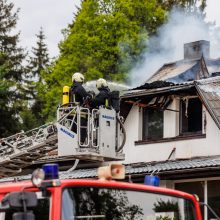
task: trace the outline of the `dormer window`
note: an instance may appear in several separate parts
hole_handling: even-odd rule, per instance
[[[186,97],[180,101],[180,135],[182,134],[201,133],[202,133],[202,104],[199,98],[194,98]]]

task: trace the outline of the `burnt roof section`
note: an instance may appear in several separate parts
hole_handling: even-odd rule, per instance
[[[165,87],[171,86],[175,85],[175,84],[171,82],[161,81],[155,81],[151,83],[145,83],[145,84],[140,86],[133,89],[132,90],[148,89],[160,88]]]
[[[220,129],[220,76],[215,76],[217,77],[212,77],[208,79],[195,82],[197,90],[205,105],[213,119],[216,123],[219,129]]]
[[[168,83],[167,86],[161,87],[156,86],[151,88],[144,88],[145,86],[148,87],[148,86],[151,87],[151,85],[151,84],[146,84],[142,86],[144,87],[139,87],[142,89],[134,89],[129,91],[121,96],[121,100],[123,101],[123,99],[139,97],[144,96],[155,96],[161,94],[173,94],[178,93],[184,91],[188,91],[191,89],[195,88],[194,81],[189,81],[191,82],[188,82],[180,84]],[[157,82],[153,82],[156,84],[152,84],[153,85],[157,84]]]
[[[157,81],[163,81],[175,83],[181,83],[189,81],[197,80],[209,77],[210,76],[206,62],[203,56],[198,60],[183,60],[171,63],[165,64],[151,77],[147,80],[147,83],[151,83]],[[212,66],[215,70],[218,65],[214,65],[215,63],[214,61],[209,63],[209,67],[211,68]],[[220,62],[219,64],[219,70],[220,68]]]

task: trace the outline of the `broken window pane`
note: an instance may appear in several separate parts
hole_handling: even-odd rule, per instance
[[[201,101],[197,98],[191,98],[189,99],[181,100],[180,107],[180,134],[191,133],[201,133],[202,131],[202,105]]]

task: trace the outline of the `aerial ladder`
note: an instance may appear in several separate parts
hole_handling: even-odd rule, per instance
[[[123,121],[118,112],[112,107],[107,108],[103,106],[99,107],[99,109],[92,109],[72,104],[74,103],[66,102],[57,108],[57,118],[56,122],[47,124],[26,132],[23,131],[12,136],[0,139],[0,177],[5,177],[17,175],[22,171],[22,169],[31,165],[38,160],[44,158],[52,152],[57,151],[58,153],[58,158],[67,158],[77,161],[81,160],[88,161],[113,161],[124,160],[123,147],[125,143],[125,132],[122,121]],[[83,119],[86,123],[82,123]]]
[[[32,163],[40,158],[44,157],[51,151],[57,149],[57,130],[55,124],[47,124],[26,132],[23,131],[19,133],[12,135],[12,136],[0,139],[0,177],[5,177],[15,175],[21,172],[23,167],[24,168],[31,165]]]

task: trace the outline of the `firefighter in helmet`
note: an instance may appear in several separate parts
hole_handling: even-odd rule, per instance
[[[99,92],[93,100],[92,104],[93,108],[99,108],[101,106],[109,107],[109,105],[108,101],[110,89],[109,88],[106,80],[102,78],[101,78],[96,81],[96,87],[99,91]]]
[[[75,105],[85,106],[84,105],[87,99],[91,99],[92,98],[90,94],[86,92],[86,91],[82,84],[84,83],[84,75],[78,72],[72,75],[72,83],[73,83],[71,87],[71,102]],[[80,133],[81,138],[80,142],[83,143],[84,143],[85,140],[87,135],[87,128],[86,130],[87,122],[87,117],[85,113],[81,112],[80,125]],[[74,123],[72,128],[75,133],[77,130],[76,124]]]
[[[84,75],[78,72],[76,73],[74,73],[72,77],[72,83],[73,83],[71,87],[71,101],[76,105],[83,105],[87,97],[91,97],[89,93],[88,94],[82,85],[84,82]]]

